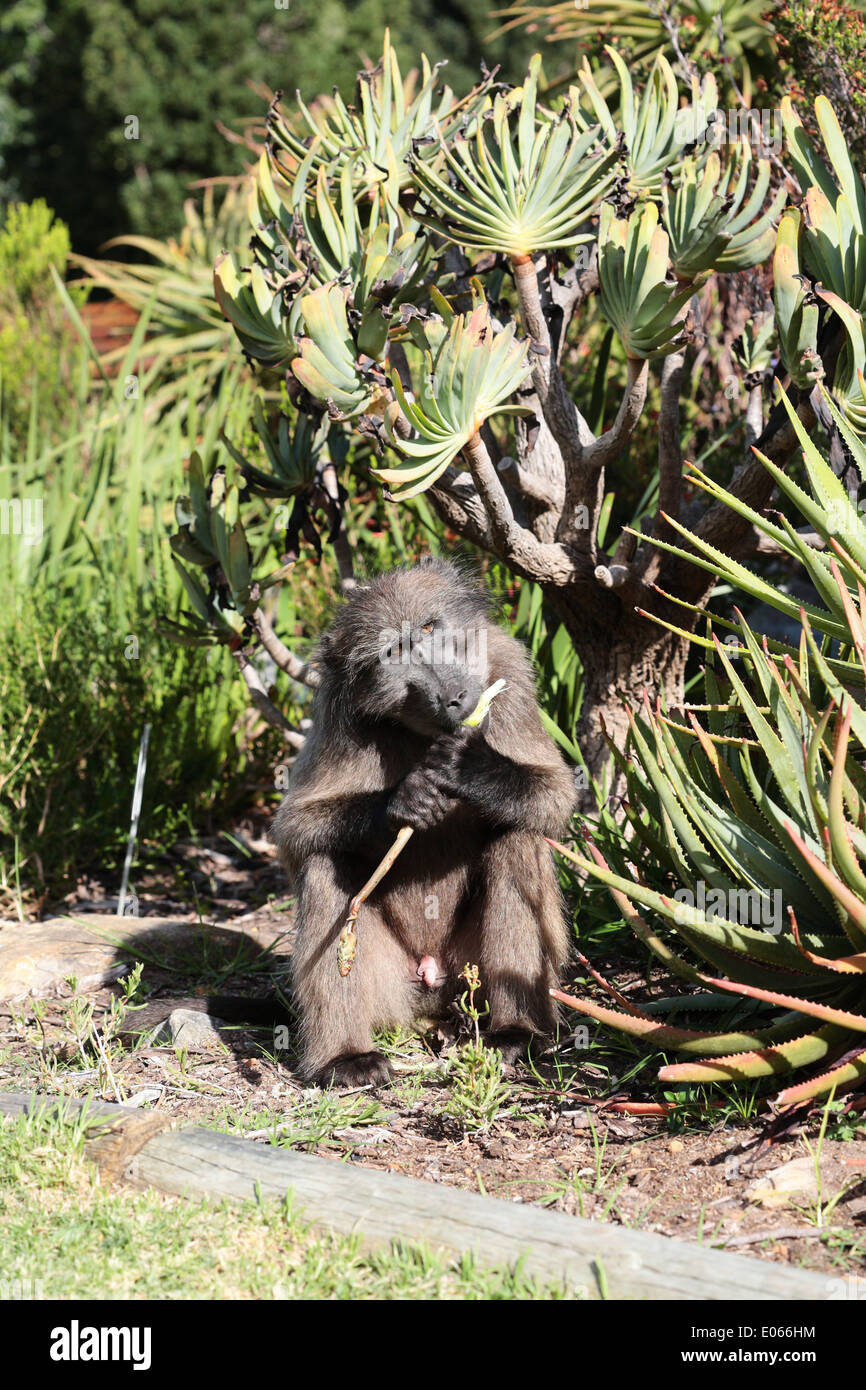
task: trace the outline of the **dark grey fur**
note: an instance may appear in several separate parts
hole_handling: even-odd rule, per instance
[[[442,1013],[457,991],[459,973],[468,962],[478,965],[489,1010],[489,1040],[512,1058],[531,1035],[550,1033],[556,1015],[549,994],[567,955],[568,938],[550,852],[542,835],[561,836],[573,810],[573,779],[539,720],[531,665],[524,649],[492,620],[484,594],[448,563],[435,561],[382,575],[349,597],[322,643],[318,660],[323,679],[313,708],[313,727],[271,831],[298,893],[298,931],[293,960],[293,988],[301,1022],[304,1072],[309,1078],[346,1085],[386,1079],[386,1059],[373,1048],[373,1029]],[[403,824],[416,831],[387,877],[360,910],[355,967],[345,979],[337,972],[336,945],[350,902]],[[507,682],[480,731],[461,727],[483,690],[502,676]],[[434,957],[446,979],[432,989],[418,981],[417,966],[424,955]],[[405,660],[399,639],[411,633],[411,659]]]

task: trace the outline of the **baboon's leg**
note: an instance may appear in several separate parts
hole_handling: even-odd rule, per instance
[[[305,1076],[327,1084],[354,1085],[387,1080],[390,1073],[383,1055],[374,1049],[372,1031],[375,1026],[412,1022],[415,990],[407,954],[383,921],[377,909],[368,902],[363,905],[357,923],[358,942],[356,959],[348,977],[340,977],[337,964],[337,944],[351,898],[361,885],[365,873],[354,862],[313,855],[306,863],[298,881],[298,932],[292,960],[293,993],[299,1009],[303,1050],[302,1069]]]
[[[506,1060],[513,1060],[525,1047],[532,1034],[551,1034],[558,1014],[548,989],[557,985],[568,953],[568,935],[550,853],[540,834],[516,831],[499,836],[484,849],[477,886],[469,912],[451,941],[452,965],[458,972],[467,962],[479,965],[483,996],[489,1004],[488,1042],[501,1049]]]

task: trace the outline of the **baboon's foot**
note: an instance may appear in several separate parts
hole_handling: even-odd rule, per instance
[[[488,1047],[498,1049],[502,1056],[504,1063],[509,1064],[526,1057],[531,1043],[536,1039],[536,1035],[530,1031],[518,1028],[489,1031],[483,1035],[483,1040]]]
[[[351,1087],[370,1084],[379,1085],[387,1083],[392,1077],[391,1069],[382,1053],[374,1050],[361,1053],[346,1053],[335,1058],[320,1069],[317,1078],[320,1084],[341,1087]]]

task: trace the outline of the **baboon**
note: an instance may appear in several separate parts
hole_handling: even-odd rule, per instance
[[[442,1015],[461,988],[458,976],[468,962],[479,966],[483,995],[489,1005],[488,1041],[512,1061],[534,1035],[550,1034],[556,1015],[549,993],[567,956],[568,936],[550,851],[542,837],[562,835],[574,806],[573,779],[537,714],[532,668],[525,649],[493,620],[488,599],[451,564],[433,559],[416,567],[391,571],[352,592],[322,642],[316,659],[322,679],[313,704],[312,725],[271,832],[297,888],[298,928],[293,957],[293,991],[300,1019],[305,1077],[342,1086],[385,1081],[390,1073],[384,1056],[374,1048],[373,1029]],[[393,867],[359,912],[357,956],[351,973],[342,979],[337,970],[337,942],[350,902],[403,825],[415,832]],[[501,677],[508,683],[477,730],[462,726],[484,689]]]

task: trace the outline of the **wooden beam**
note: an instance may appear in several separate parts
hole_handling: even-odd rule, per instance
[[[293,1191],[302,1219],[340,1235],[358,1235],[366,1248],[386,1246],[396,1240],[420,1242],[458,1256],[472,1251],[483,1263],[513,1266],[521,1258],[525,1273],[609,1299],[779,1301],[840,1299],[848,1293],[846,1282],[830,1276],[782,1266],[657,1235],[510,1202],[334,1160],[277,1148],[193,1126],[144,1138],[140,1131],[133,1136],[122,1176],[136,1185],[186,1197],[209,1196],[234,1200],[281,1199]],[[113,1173],[118,1171],[118,1129],[129,1114],[141,1123],[141,1111],[101,1103],[88,1106],[93,1119],[112,1121],[108,1159]],[[0,1093],[0,1114],[19,1115],[48,1098]],[[60,1102],[78,1110],[84,1101]],[[98,1140],[89,1150],[100,1161]]]

